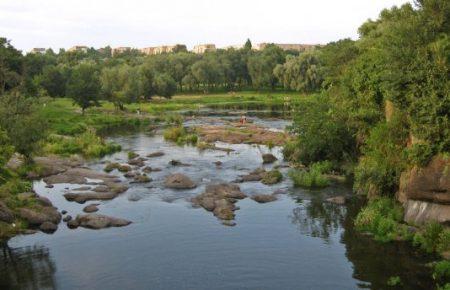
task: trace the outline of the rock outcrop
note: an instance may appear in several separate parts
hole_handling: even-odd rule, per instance
[[[238,185],[234,184],[217,184],[213,185],[208,185],[205,190],[205,192],[190,200],[194,206],[199,206],[204,208],[205,210],[210,211],[218,218],[222,220],[233,220],[235,216],[234,211],[238,209],[235,205],[237,200],[245,198],[246,196],[240,189]]]
[[[406,222],[421,224],[431,220],[435,220],[442,223],[450,223],[450,158],[439,155],[433,158],[427,166],[423,168],[415,167],[408,171],[401,174],[399,191],[396,198],[405,206],[405,214],[404,218]]]
[[[168,176],[165,180],[164,185],[169,188],[178,189],[191,189],[196,187],[196,185],[190,178],[183,174],[178,173]]]

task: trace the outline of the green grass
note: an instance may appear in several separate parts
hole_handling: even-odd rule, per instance
[[[450,278],[450,261],[446,260],[445,260],[438,262],[434,267],[433,275],[433,279],[438,283],[438,289],[450,289],[450,282],[449,284]],[[440,288],[439,285],[443,285]]]
[[[415,234],[413,240],[413,244],[419,247],[423,250],[428,253],[438,253],[448,251],[450,250],[450,230],[446,228],[437,222],[430,222],[424,226],[422,230]]]
[[[69,156],[75,154],[79,154],[91,158],[104,156],[121,150],[120,145],[106,142],[101,137],[97,136],[93,130],[88,130],[85,132],[75,136],[71,136],[49,135],[43,148],[43,154],[57,154],[65,156]]]

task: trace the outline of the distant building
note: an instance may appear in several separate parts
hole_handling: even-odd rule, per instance
[[[43,54],[47,51],[46,50],[45,48],[33,48],[30,52],[30,53],[39,54]]]
[[[132,48],[130,47],[116,47],[118,48],[113,48],[111,52],[112,54],[112,56],[114,56],[122,53],[131,51]]]
[[[68,49],[69,52],[76,52],[74,51],[81,52],[86,52],[88,51],[88,47],[86,46],[74,46]]]
[[[269,43],[261,43],[256,46],[257,51],[258,50],[262,50],[268,46],[268,45],[272,44],[284,50],[285,50],[306,51],[314,49],[317,47],[321,46],[320,45],[310,44],[289,44]]]
[[[148,47],[140,49],[141,52],[147,55],[153,55],[165,53],[169,53],[174,52],[174,50],[177,48],[186,48],[186,46],[182,44],[178,44],[174,45],[165,45],[153,47]]]
[[[216,49],[216,48],[215,44],[200,44],[202,45],[198,45],[194,46],[193,51],[194,53],[199,54],[206,53],[204,52],[211,51],[215,51]]]

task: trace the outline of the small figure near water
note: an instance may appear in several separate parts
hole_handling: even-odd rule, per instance
[[[246,123],[247,119],[245,115],[242,115],[240,119],[240,124],[244,125]]]

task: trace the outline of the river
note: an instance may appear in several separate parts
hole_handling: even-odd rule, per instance
[[[399,289],[432,289],[433,285],[426,259],[405,243],[381,244],[371,240],[368,236],[356,233],[353,228],[353,220],[362,202],[356,198],[344,206],[323,202],[327,197],[350,193],[352,189],[344,185],[334,185],[326,189],[313,191],[294,188],[287,177],[287,168],[281,168],[285,180],[279,184],[268,186],[258,182],[239,183],[242,191],[249,195],[260,193],[282,192],[273,203],[259,204],[249,198],[239,201],[234,227],[225,226],[209,212],[192,206],[189,199],[202,192],[208,183],[229,182],[261,166],[261,153],[271,152],[281,160],[281,148],[277,147],[269,150],[266,146],[217,144],[234,149],[231,153],[210,150],[200,151],[191,146],[178,146],[163,139],[160,133],[131,132],[108,136],[110,140],[122,145],[123,151],[101,159],[88,162],[87,166],[101,171],[106,161],[127,162],[127,151],[134,151],[142,156],[155,151],[165,151],[165,156],[150,159],[146,163],[163,171],[150,173],[153,181],[147,184],[131,184],[129,190],[113,200],[99,202],[99,213],[132,220],[132,224],[126,227],[95,230],[80,228],[71,231],[62,223],[54,234],[49,235],[40,232],[34,235],[18,236],[0,245],[0,289],[7,289],[396,289],[385,284],[391,276],[400,276],[402,283]],[[44,181],[38,181],[33,185],[37,193],[47,197],[61,210],[66,210],[73,216],[82,212],[83,205],[66,201],[61,194],[79,185],[60,184],[46,189]],[[200,185],[190,190],[170,190],[163,187],[164,176],[177,172],[186,174]],[[290,123],[284,120],[252,116],[250,120],[275,130],[280,130]],[[186,126],[220,122],[220,115],[186,121]],[[192,166],[175,167],[168,164],[174,158]],[[214,161],[222,161],[222,166],[215,166]],[[266,165],[269,170],[274,165]]]

